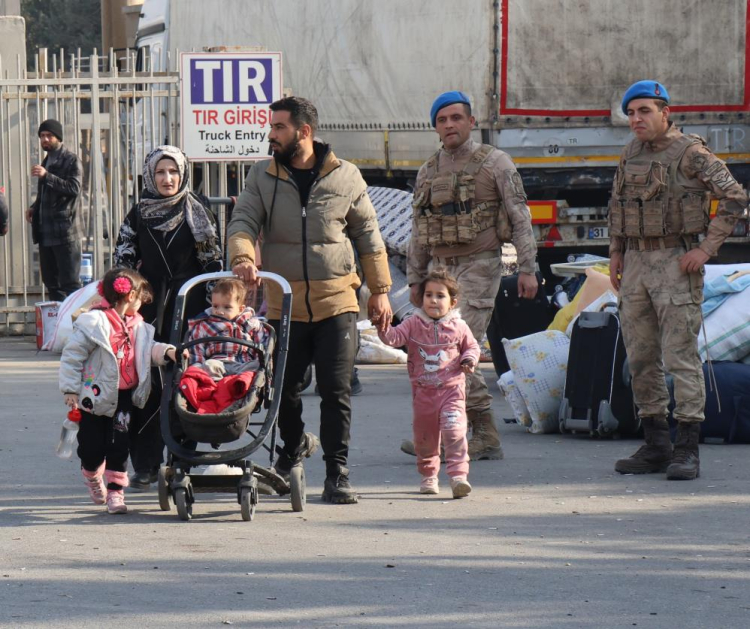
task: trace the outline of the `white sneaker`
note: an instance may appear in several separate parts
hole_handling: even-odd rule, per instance
[[[468,496],[472,489],[471,485],[466,479],[466,477],[455,477],[450,479],[450,483],[454,500],[455,499],[462,498]]]
[[[429,494],[434,495],[439,493],[439,485],[437,477],[423,477],[423,481],[422,479],[419,490],[421,494]]]

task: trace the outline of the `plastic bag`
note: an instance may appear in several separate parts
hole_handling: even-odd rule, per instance
[[[58,311],[57,322],[54,332],[41,348],[44,351],[50,351],[56,353],[61,353],[68,339],[72,333],[74,319],[81,313],[100,303],[102,298],[98,293],[98,282],[91,282],[68,296],[62,303]]]

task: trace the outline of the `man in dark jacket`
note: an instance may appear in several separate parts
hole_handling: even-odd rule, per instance
[[[62,124],[50,118],[40,125],[38,133],[42,147],[47,154],[41,165],[32,166],[31,175],[38,178],[38,189],[36,199],[26,214],[27,221],[31,223],[33,242],[39,245],[39,253],[41,276],[52,300],[61,301],[80,287],[79,277],[81,257],[81,233],[76,214],[77,200],[81,190],[82,168],[81,159],[62,145],[63,135]]]

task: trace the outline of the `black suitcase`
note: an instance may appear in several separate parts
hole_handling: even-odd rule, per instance
[[[640,429],[640,423],[633,404],[632,391],[624,376],[626,355],[618,312],[601,311],[597,312],[582,312],[574,325],[571,339],[564,395],[559,414],[560,431],[586,432],[600,436],[634,436]],[[611,302],[603,307],[617,306]]]
[[[534,299],[521,299],[518,295],[518,274],[502,277],[501,285],[495,300],[494,309],[487,331],[487,336],[491,351],[494,364],[498,377],[510,369],[502,342],[502,338],[513,339],[544,330],[549,326],[555,315],[555,310],[547,298],[544,288],[544,280],[542,274],[537,271],[536,275],[539,287],[537,294]]]

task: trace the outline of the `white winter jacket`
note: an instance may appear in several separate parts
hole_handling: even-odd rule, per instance
[[[83,410],[95,415],[112,417],[116,410],[120,377],[118,361],[110,345],[111,324],[103,310],[93,310],[80,315],[73,325],[73,332],[62,352],[59,375],[59,385],[62,393],[76,393],[79,397],[79,404]],[[166,362],[165,353],[172,345],[154,342],[154,327],[142,321],[134,325],[134,353],[138,384],[132,391],[132,403],[139,408],[143,408],[151,390],[151,364],[162,365]]]

